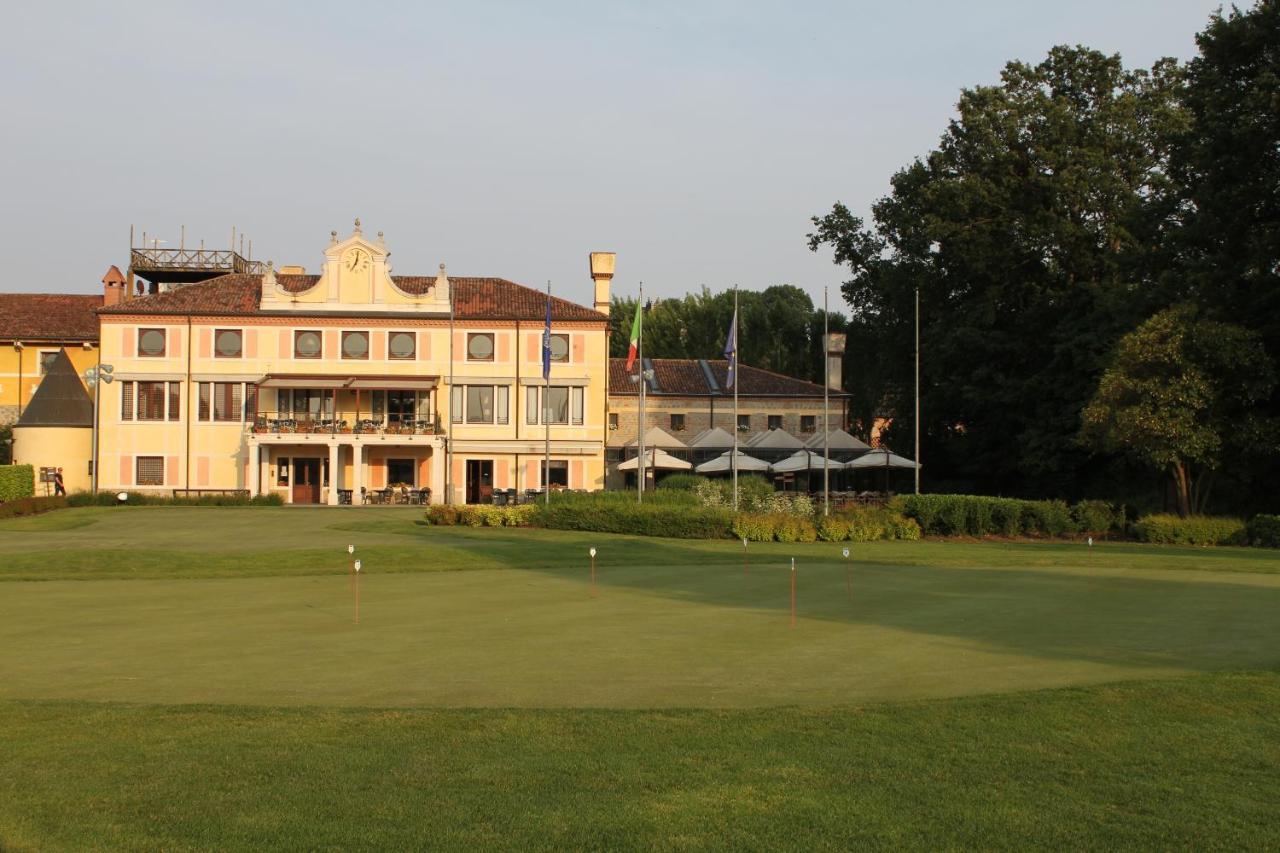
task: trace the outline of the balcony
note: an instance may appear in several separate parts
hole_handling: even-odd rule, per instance
[[[348,411],[309,413],[259,411],[251,427],[253,434],[260,440],[281,443],[318,438],[350,437],[354,441],[392,437],[411,443],[429,443],[445,434],[438,414],[422,418],[407,416],[379,414],[354,410]]]

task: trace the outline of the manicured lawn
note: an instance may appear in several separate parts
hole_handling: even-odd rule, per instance
[[[878,543],[855,546],[848,566],[834,544],[750,546],[744,568],[742,544],[633,538],[552,531],[425,528],[413,509],[87,508],[0,523],[0,849],[511,846],[551,848],[757,846],[796,847],[1263,846],[1280,844],[1270,805],[1280,798],[1280,557],[1269,551],[1039,543]],[[354,624],[346,544],[362,558],[360,625]],[[789,558],[798,559],[798,624],[789,628]],[[598,595],[591,596],[586,549],[600,549]]]

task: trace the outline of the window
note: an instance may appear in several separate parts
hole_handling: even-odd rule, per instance
[[[135,395],[134,383],[130,381],[125,381],[120,384],[121,390],[121,416],[122,420],[133,420],[135,408]]]
[[[412,332],[393,332],[389,335],[388,344],[388,357],[393,360],[413,360],[416,355],[416,334]]]
[[[509,423],[509,386],[475,385],[453,386],[451,398],[451,421],[455,423],[482,424],[497,424],[504,425]]]
[[[472,333],[467,335],[467,361],[494,361],[494,335],[490,333]]]
[[[415,459],[387,459],[387,483],[391,485],[404,484],[413,488],[416,484],[416,470]]]
[[[737,427],[738,431],[749,431],[751,427],[750,422],[750,415],[746,414],[740,414],[737,419]]]
[[[617,430],[619,427],[619,418],[618,413],[609,413],[608,418],[608,430]]]
[[[137,385],[137,420],[163,420],[165,415],[166,391],[166,382],[145,382],[139,381]]]
[[[229,422],[241,422],[243,410],[242,404],[243,383],[217,383],[201,382],[199,386],[199,403],[198,418],[202,421]]]
[[[549,469],[545,460],[541,464],[542,482],[549,486],[567,488],[569,484],[568,474],[569,470],[568,460],[551,460]]]
[[[551,387],[529,387],[527,397],[526,422],[531,425],[540,424],[568,424],[581,425],[583,421],[584,399],[584,387],[553,386]]]
[[[294,349],[295,358],[304,359],[317,359],[321,357],[323,346],[321,332],[313,330],[300,330],[295,332]]]
[[[684,414],[670,414],[670,427],[672,431],[683,431],[686,429],[685,416]]]
[[[767,415],[767,426],[768,430],[783,429],[783,416],[779,415]]]
[[[144,421],[179,420],[181,411],[181,382],[123,381],[119,384],[121,388],[121,419],[128,421],[133,420]]]
[[[218,358],[240,358],[242,354],[243,335],[241,330],[235,329],[216,329],[214,335],[214,355]]]
[[[289,472],[290,460],[286,457],[280,457],[277,462],[277,475],[276,482],[277,486],[289,486]]]
[[[52,368],[53,363],[59,354],[58,350],[49,351],[44,350],[39,352],[39,375],[43,376],[48,374]]]
[[[816,415],[800,415],[800,432],[805,433],[812,433],[816,431]]]
[[[570,348],[568,334],[552,334],[550,337],[550,356],[552,362],[563,363],[569,362]]]
[[[158,328],[144,328],[139,330],[138,345],[139,355],[147,357],[164,357],[166,349],[166,330]]]
[[[164,457],[158,456],[138,456],[136,462],[135,483],[139,486],[164,486]]]
[[[367,359],[369,355],[369,333],[365,331],[343,331],[341,339],[341,350],[343,359]]]

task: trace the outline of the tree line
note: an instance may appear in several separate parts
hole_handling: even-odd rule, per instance
[[[1249,10],[1214,14],[1197,38],[1198,55],[1187,64],[1165,58],[1148,69],[1126,68],[1120,57],[1083,47],[1056,47],[1039,64],[1008,63],[998,84],[964,89],[936,148],[897,171],[866,223],[841,202],[812,220],[809,248],[829,252],[849,276],[841,291],[849,314],[832,313],[831,329],[848,333],[845,375],[855,430],[864,433],[877,414],[894,417],[885,439],[895,449],[913,455],[914,305],[919,293],[921,333],[922,458],[929,490],[1075,499],[1102,497],[1147,507],[1164,503],[1184,513],[1206,509],[1280,510],[1280,495],[1271,485],[1280,473],[1280,389],[1274,375],[1280,352],[1280,56],[1280,0],[1262,0]],[[798,287],[779,285],[758,293],[740,293],[740,345],[742,361],[820,383],[822,312]],[[705,290],[652,304],[646,316],[646,356],[720,358],[733,308],[733,293]],[[636,302],[619,298],[613,308],[612,354],[624,355]]]
[[[810,248],[830,251],[850,275],[842,289],[851,311],[849,335],[873,341],[883,360],[882,405],[898,415],[887,439],[910,447],[914,299],[919,291],[922,329],[923,460],[935,489],[1030,496],[1119,498],[1146,505],[1166,501],[1183,514],[1213,506],[1235,510],[1276,510],[1278,391],[1273,367],[1280,350],[1280,191],[1280,3],[1264,0],[1248,10],[1214,14],[1197,38],[1198,55],[1187,64],[1165,59],[1146,69],[1128,69],[1118,57],[1082,47],[1055,47],[1040,64],[1008,63],[998,84],[965,89],[937,148],[898,171],[866,224],[841,203],[813,220]]]

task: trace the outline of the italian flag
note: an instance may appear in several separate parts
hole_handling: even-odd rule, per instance
[[[637,301],[636,311],[631,332],[627,360],[625,368],[627,372],[631,371],[637,358],[642,326],[642,303]]]

